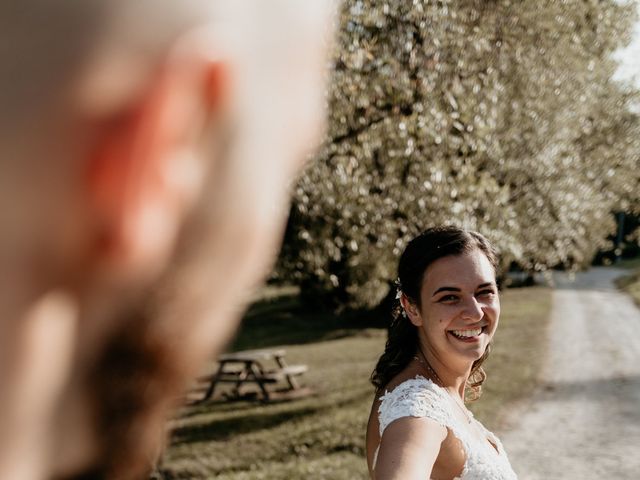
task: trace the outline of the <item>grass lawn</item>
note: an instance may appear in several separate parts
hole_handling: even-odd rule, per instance
[[[632,271],[629,275],[626,275],[616,280],[616,285],[622,290],[630,294],[640,307],[640,257],[624,261],[619,265]]]
[[[172,424],[171,445],[164,458],[163,469],[167,478],[186,479],[255,480],[259,479],[282,480],[312,479],[353,480],[368,478],[364,453],[364,432],[374,391],[368,379],[386,340],[386,329],[371,326],[371,321],[356,317],[340,318],[326,314],[303,312],[294,298],[257,304],[248,314],[233,349],[285,346],[289,364],[305,363],[310,368],[303,378],[306,385],[313,388],[315,395],[290,402],[267,404],[246,401],[209,403],[185,408]],[[502,298],[503,312],[492,355],[487,363],[488,379],[483,397],[471,407],[479,418],[490,428],[499,428],[505,407],[526,395],[534,388],[545,349],[545,338],[550,306],[550,290],[540,287],[506,290]]]
[[[631,270],[637,269],[635,270],[640,269],[640,255],[639,257],[624,259],[619,262],[619,263],[613,265],[616,267],[627,269],[633,269]]]

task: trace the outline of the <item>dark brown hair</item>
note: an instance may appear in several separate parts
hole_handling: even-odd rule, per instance
[[[485,237],[478,233],[451,226],[441,226],[427,229],[409,242],[400,258],[398,268],[398,287],[410,301],[420,307],[420,293],[426,270],[434,261],[447,256],[464,254],[477,249],[485,254],[497,274],[498,266],[498,257],[494,248]],[[399,373],[404,369],[418,352],[418,329],[402,314],[402,308],[398,299],[393,310],[385,348],[371,376],[371,381],[379,393]],[[482,357],[474,362],[467,384],[472,390],[474,399],[479,397],[482,383],[487,378],[482,366],[490,351],[490,344]]]

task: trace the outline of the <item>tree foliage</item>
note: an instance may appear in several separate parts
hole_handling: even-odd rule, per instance
[[[408,240],[419,231],[434,224],[457,224],[483,232],[498,246],[506,263],[515,262],[532,271],[559,265],[576,267],[587,264],[614,227],[610,211],[638,205],[640,126],[637,115],[629,108],[638,97],[631,87],[611,81],[616,65],[610,54],[626,42],[634,17],[632,8],[610,0],[542,0],[534,2],[471,0],[452,1],[402,0],[347,0],[343,7],[329,98],[330,116],[327,137],[321,152],[299,179],[279,267],[280,275],[298,280],[306,293],[341,307],[373,307],[384,298],[395,275],[397,257]]]

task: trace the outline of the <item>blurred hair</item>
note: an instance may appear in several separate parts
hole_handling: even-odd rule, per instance
[[[478,233],[451,226],[441,226],[425,230],[409,242],[400,258],[398,268],[398,287],[410,301],[420,307],[421,303],[420,294],[425,274],[429,266],[437,260],[444,257],[461,255],[477,249],[484,253],[496,272],[498,268],[498,259],[496,251],[486,238]],[[402,307],[397,299],[389,327],[385,348],[371,376],[371,381],[379,393],[399,373],[404,369],[418,352],[418,334],[417,327],[413,325],[407,317],[402,315]],[[474,400],[480,396],[482,382],[487,378],[482,366],[490,351],[490,344],[482,357],[474,362],[466,385],[471,388]]]
[[[3,0],[0,4],[0,31],[3,45],[0,49],[0,134],[8,136],[26,127],[37,129],[42,120],[56,112],[70,108],[68,103],[79,73],[100,53],[114,45],[123,50],[137,55],[138,66],[152,65],[164,48],[189,25],[203,21],[204,0],[83,0]]]

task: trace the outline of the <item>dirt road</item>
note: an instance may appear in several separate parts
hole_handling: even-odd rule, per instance
[[[636,480],[640,478],[640,311],[629,297],[616,290],[611,280],[625,272],[610,268],[597,268],[577,276],[573,283],[564,274],[556,277],[557,287],[554,291],[548,357],[543,371],[545,382],[540,391],[513,413],[510,429],[502,433],[503,442],[520,480],[604,480]]]

